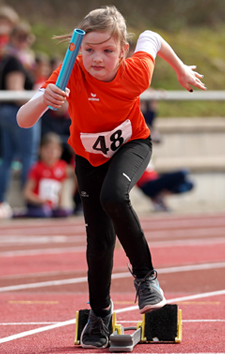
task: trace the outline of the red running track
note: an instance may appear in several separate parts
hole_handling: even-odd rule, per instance
[[[0,354],[42,354],[55,353],[59,354],[86,353],[80,346],[74,346],[75,311],[87,307],[88,295],[86,277],[85,242],[85,230],[83,217],[60,220],[14,220],[1,222],[0,227],[0,348]],[[189,215],[160,215],[141,217],[141,222],[150,246],[155,267],[158,272],[158,278],[167,298],[170,303],[177,303],[182,310],[183,336],[181,344],[139,344],[134,348],[133,353],[225,353],[225,214]],[[117,322],[126,326],[130,324],[134,325],[141,319],[134,301],[135,294],[133,286],[133,280],[127,269],[127,259],[118,242],[116,247],[112,285],[112,297],[117,315]],[[102,350],[88,350],[88,353],[108,353],[108,349]]]

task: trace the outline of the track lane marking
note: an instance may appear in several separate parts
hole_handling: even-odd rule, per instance
[[[141,216],[140,220],[143,227],[149,227],[149,222],[151,225],[151,227],[158,229],[166,228],[171,228],[179,226],[186,228],[186,227],[190,228],[190,224],[191,222],[191,227],[195,227],[196,225],[205,226],[225,226],[225,214],[221,213],[220,215],[212,215],[210,214],[205,216],[201,215],[182,215],[176,216],[170,215],[167,217],[160,215],[158,217],[154,217],[151,215],[148,217]],[[59,222],[57,225],[50,220],[47,221],[45,220],[41,222],[44,223],[44,226],[40,226],[40,224],[34,221],[27,224],[29,225],[24,227],[24,222],[22,223],[13,223],[0,225],[0,230],[3,230],[9,233],[12,231],[22,232],[20,233],[24,235],[25,232],[33,233],[34,228],[40,230],[40,232],[45,232],[48,228],[48,232],[61,230],[65,231],[66,230],[74,232],[81,231],[85,230],[83,218],[75,221],[71,220],[69,224],[67,219],[65,223]],[[160,218],[160,223],[158,222]]]
[[[46,326],[31,330],[23,332],[13,335],[0,339],[0,344],[3,343],[11,341],[17,339],[25,337],[31,335],[39,333],[53,329],[58,328],[76,323],[75,319],[71,319],[73,320],[69,320],[62,322],[58,322],[51,325]]]
[[[178,235],[181,237],[186,237],[191,235],[194,236],[203,236],[208,235],[212,236],[219,235],[224,235],[225,229],[225,224],[224,227],[217,226],[219,227],[201,227],[197,228],[193,226],[192,228],[179,228],[179,225],[175,225],[173,229],[154,229],[149,223],[148,227],[144,227],[146,237],[149,236],[152,238],[165,237],[171,236],[171,230],[174,235]],[[36,235],[32,236],[34,231],[24,232],[26,233],[16,235],[15,234],[9,234],[6,232],[2,232],[0,237],[0,241],[5,242],[14,242],[21,239],[21,241],[29,243],[34,242],[39,243],[42,238],[45,243],[49,238],[49,242],[55,238],[56,242],[58,238],[62,243],[63,238],[74,239],[81,239],[85,240],[85,229],[82,234],[77,234],[74,231],[72,235],[67,235],[66,232],[68,232],[66,228],[63,229],[63,234],[58,234],[60,230],[51,230],[52,234],[50,233],[46,235],[46,229],[44,229],[43,233],[35,230]]]
[[[211,245],[225,244],[225,237],[218,237],[216,238],[212,238],[202,239],[204,238],[196,239],[179,240],[165,241],[156,241],[148,242],[151,248],[168,247],[176,247],[204,245],[204,246]],[[62,247],[47,249],[26,250],[8,251],[4,251],[0,252],[0,257],[30,256],[46,254],[72,253],[81,252],[86,252],[86,246],[77,246],[75,247]]]
[[[156,230],[152,231],[151,229],[149,230],[144,229],[144,233],[146,237],[154,238],[158,238],[162,237],[167,238],[171,238],[171,234],[172,232],[173,236],[177,236],[181,238],[190,237],[190,236],[194,237],[198,237],[200,236],[205,237],[206,235],[209,236],[220,236],[218,235],[224,236],[225,232],[225,227],[211,228],[200,228],[186,229],[175,227],[177,228],[171,229],[173,230],[168,229],[164,230]]]
[[[27,331],[6,337],[0,339],[0,344],[31,335],[39,333],[53,329],[77,323],[75,319],[71,319],[66,321],[54,323],[54,324]],[[186,296],[167,300],[167,303],[170,303],[179,302],[183,300],[189,300],[198,298],[202,298],[216,296],[225,294],[225,289],[218,291],[205,293]],[[116,310],[115,309],[115,313],[119,313],[136,310],[139,309],[137,305],[133,306],[132,306]]]
[[[71,284],[87,282],[87,277],[81,277],[77,278],[72,278],[68,279],[56,280],[42,282],[23,284],[11,286],[2,287],[0,288],[0,292],[4,292],[20,290],[35,288],[39,288],[52,286],[56,286],[68,284]],[[216,263],[211,263],[192,265],[179,266],[166,268],[160,268],[157,270],[158,274],[176,273],[181,272],[201,270],[215,269],[220,268],[225,268],[225,262],[218,262]],[[123,272],[121,273],[116,273],[112,274],[112,279],[118,279],[130,277],[130,272]]]
[[[85,252],[86,250],[86,246],[78,246],[76,247],[64,247],[48,249],[27,250],[11,251],[0,252],[0,256],[3,257],[30,256],[40,255],[45,254],[43,255],[50,254],[70,253]]]
[[[53,322],[50,321],[46,322],[16,322],[0,323],[0,326],[18,326],[35,325],[50,325],[58,323],[62,323],[61,322],[51,321]],[[225,319],[202,319],[186,320],[182,319],[182,323],[210,323],[221,322],[225,322]],[[136,320],[119,320],[119,322],[120,324],[125,323],[133,323],[137,324],[140,320],[140,319]]]

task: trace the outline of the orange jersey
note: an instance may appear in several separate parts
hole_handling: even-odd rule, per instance
[[[69,113],[71,120],[69,143],[74,150],[76,154],[85,158],[94,166],[98,166],[106,162],[116,151],[122,144],[135,139],[145,139],[150,135],[150,131],[140,110],[140,94],[146,90],[150,84],[154,67],[154,60],[151,55],[145,52],[137,52],[130,58],[126,59],[120,67],[114,80],[110,82],[105,82],[98,80],[90,75],[83,66],[82,57],[79,55],[74,66],[67,86],[70,90],[70,94],[68,98],[69,108]],[[49,83],[56,83],[61,65],[50,77],[41,88],[46,88]]]

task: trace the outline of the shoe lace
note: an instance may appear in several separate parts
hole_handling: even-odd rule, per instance
[[[137,278],[137,277],[132,271],[128,264],[128,268],[130,272],[135,279],[136,290],[136,294],[134,303],[136,303],[138,295],[139,295],[141,287],[142,287],[143,290],[143,286],[144,287],[151,290],[149,284],[150,286],[149,282],[146,282],[146,281],[151,275],[151,280],[155,280],[157,277],[157,271],[154,269],[152,270],[148,273],[142,278]]]
[[[106,336],[110,335],[109,334],[109,332],[108,328],[104,322],[103,318],[95,316],[90,316],[90,323],[92,330],[91,329],[92,334],[98,334],[100,333]]]

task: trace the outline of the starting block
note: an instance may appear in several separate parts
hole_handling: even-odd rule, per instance
[[[157,310],[152,311],[146,314],[142,315],[142,321],[137,323],[137,325],[133,327],[124,327],[116,322],[116,313],[114,312],[112,316],[112,321],[109,328],[110,336],[110,341],[109,352],[130,352],[133,350],[134,346],[140,343],[180,343],[182,338],[182,313],[177,305],[165,305],[165,306]],[[81,310],[76,312],[76,321],[75,342],[76,346],[80,344],[80,338],[82,331],[88,320],[89,310]],[[134,331],[130,334],[125,334],[126,331]]]

